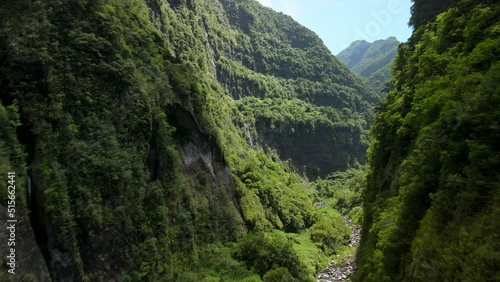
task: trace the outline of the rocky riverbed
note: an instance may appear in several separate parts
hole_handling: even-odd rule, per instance
[[[348,257],[346,261],[339,263],[334,260],[330,263],[326,269],[318,273],[316,277],[318,282],[328,282],[345,281],[349,281],[354,275],[356,271],[355,257],[355,253],[351,253]],[[349,239],[348,243],[350,247],[358,247],[360,240],[360,227],[354,224],[353,224],[352,220],[347,217],[344,217],[345,223],[352,228],[352,233]]]

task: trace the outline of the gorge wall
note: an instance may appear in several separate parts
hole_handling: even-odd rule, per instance
[[[414,1],[411,22],[415,30],[409,42],[400,46],[394,65],[394,76],[391,81],[393,89],[379,106],[372,130],[372,144],[369,150],[370,168],[364,199],[365,214],[361,244],[358,255],[358,281],[494,281],[500,278],[498,263],[499,245],[496,237],[500,228],[499,181],[500,149],[499,144],[500,96],[499,27],[500,5],[495,1],[467,1]]]
[[[313,205],[314,191],[300,175],[313,179],[334,170],[348,168],[364,162],[364,153],[368,145],[367,131],[378,96],[333,57],[317,36],[291,19],[249,0],[184,0],[12,1],[0,2],[0,70],[1,174],[16,170],[20,232],[19,265],[33,264],[33,268],[19,267],[17,279],[68,281],[197,281],[225,275],[239,281],[245,277],[259,281],[265,276],[282,275],[303,281],[312,278],[320,262],[289,264],[285,259],[263,268],[245,266],[242,261],[256,263],[267,257],[249,257],[243,250],[238,260],[224,267],[207,265],[216,252],[230,253],[229,247],[250,232],[279,232],[253,239],[275,242],[267,245],[295,259],[296,251],[290,252],[293,234],[303,233],[326,216]],[[29,173],[33,189],[28,208],[26,184]],[[0,208],[4,210],[7,196],[2,191]],[[3,271],[0,280],[14,279]],[[339,232],[339,241],[349,236]],[[30,207],[31,227],[27,222]]]

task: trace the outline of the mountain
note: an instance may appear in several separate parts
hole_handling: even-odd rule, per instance
[[[372,144],[369,150],[370,169],[364,194],[364,216],[361,246],[358,253],[358,281],[496,281],[500,280],[498,233],[500,229],[500,147],[498,141],[500,137],[500,56],[500,4],[496,1],[414,1],[411,21],[415,30],[409,42],[400,46],[394,65],[394,76],[390,82],[393,89],[378,107],[378,112],[371,130]]]
[[[340,214],[328,205],[312,205],[318,200],[314,186],[301,176],[311,179],[364,163],[373,108],[381,98],[335,58],[316,35],[287,16],[273,11],[252,0],[135,0],[55,1],[7,0],[0,2],[0,174],[14,186],[16,211],[8,217],[18,219],[15,260],[0,275],[2,281],[185,281],[313,281],[315,272],[328,264],[329,257],[348,241],[350,231]],[[12,198],[7,189],[1,189],[0,208],[6,212],[8,200]],[[6,254],[11,251],[2,243],[0,250]],[[5,223],[7,214],[1,213],[0,219]]]
[[[392,63],[397,53],[398,45],[401,43],[394,37],[390,37],[384,40],[378,40],[371,43],[364,40],[359,40],[354,42],[348,47],[342,51],[336,56],[338,60],[345,64],[352,71],[367,79],[369,85],[378,92],[381,93],[384,89],[389,80],[392,75]]]

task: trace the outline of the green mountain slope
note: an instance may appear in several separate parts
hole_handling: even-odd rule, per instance
[[[288,281],[313,281],[313,273],[328,262],[328,256],[349,237],[349,233],[340,215],[327,207],[314,207],[314,188],[298,175],[305,173],[311,178],[364,162],[364,152],[368,145],[367,133],[373,106],[380,98],[331,55],[315,34],[294,22],[290,17],[276,13],[250,0],[151,1],[133,0],[7,1],[0,2],[0,80],[1,172],[16,171],[18,208],[23,240],[19,247],[19,262],[33,262],[33,268],[18,267],[18,277],[1,272],[0,280],[14,279],[68,281],[236,281],[274,281],[281,276]],[[4,209],[8,194],[2,191],[0,208]],[[324,227],[336,233],[326,235]],[[44,256],[46,267],[39,260]]]
[[[367,141],[365,130],[371,119],[371,108],[379,99],[378,95],[368,90],[366,86],[335,59],[317,36],[297,23],[290,17],[263,7],[253,1],[221,1],[232,29],[235,33],[236,44],[227,48],[224,53],[217,53],[216,61],[220,67],[219,79],[230,91],[229,95],[238,100],[239,107],[249,120],[255,120],[257,141],[263,145],[275,148],[282,159],[291,159],[294,164],[311,178],[325,175],[334,170],[345,169],[360,162],[364,164]]]
[[[499,122],[500,118],[500,59],[500,6],[497,1],[465,0],[447,4],[417,0],[414,4],[412,20],[415,30],[409,43],[400,46],[395,63],[395,75],[391,82],[394,88],[380,105],[372,130],[373,142],[370,149],[370,171],[365,196],[362,242],[358,256],[358,281],[498,281],[500,277],[498,266],[500,253],[497,235],[500,228],[500,172]]]
[[[364,40],[359,40],[354,42],[348,47],[339,53],[336,57],[350,69],[354,72],[367,79],[369,85],[378,92],[381,93],[392,75],[392,63],[397,53],[397,48],[400,42],[394,37],[390,37],[384,40],[378,40],[370,43]]]

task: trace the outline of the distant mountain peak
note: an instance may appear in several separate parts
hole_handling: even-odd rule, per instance
[[[391,75],[391,68],[392,62],[397,52],[397,48],[400,43],[395,36],[391,36],[386,39],[377,40],[372,43],[368,42],[365,40],[358,40],[351,43],[349,47],[340,52],[336,57],[349,68],[354,72],[367,79],[370,86],[375,90],[381,92],[386,83],[389,79]]]

